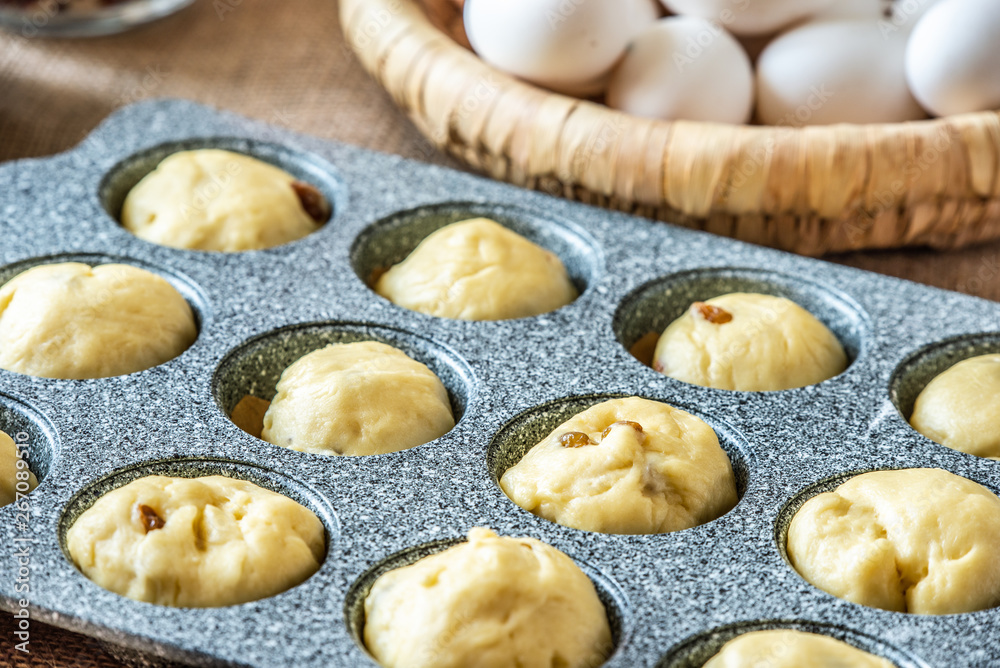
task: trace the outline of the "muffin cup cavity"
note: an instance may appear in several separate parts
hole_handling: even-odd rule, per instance
[[[745,268],[715,268],[696,270],[662,277],[637,288],[622,301],[615,314],[612,325],[615,336],[624,348],[637,357],[643,357],[640,348],[645,348],[650,360],[639,359],[648,366],[652,358],[652,348],[663,331],[675,320],[684,314],[693,303],[736,292],[755,293],[787,298],[807,310],[832,331],[843,347],[848,357],[848,369],[866,350],[870,327],[867,314],[853,299],[837,290],[806,280],[766,270]]]
[[[372,287],[380,274],[402,261],[427,237],[439,229],[454,223],[476,218],[489,218],[558,256],[565,267],[571,281],[582,297],[588,287],[599,280],[602,262],[602,256],[597,243],[589,234],[568,221],[557,220],[529,210],[507,205],[454,202],[427,206],[396,213],[369,226],[355,240],[351,249],[350,260],[356,274],[367,286]]]
[[[323,561],[327,558],[340,533],[339,526],[334,513],[320,494],[304,484],[285,475],[254,464],[221,459],[199,458],[184,459],[168,459],[141,463],[111,473],[88,485],[78,492],[63,508],[58,525],[59,541],[66,559],[72,563],[67,544],[67,533],[80,516],[103,496],[136,480],[151,476],[162,476],[182,478],[195,478],[209,476],[222,476],[245,481],[284,496],[300,504],[315,514],[324,526],[326,543]]]
[[[103,177],[98,185],[97,197],[104,211],[120,226],[123,203],[131,190],[166,158],[178,152],[203,149],[220,149],[242,154],[270,164],[287,172],[298,180],[314,186],[325,198],[332,208],[332,214],[323,227],[334,223],[340,211],[346,208],[346,189],[333,166],[319,156],[273,143],[238,137],[206,137],[164,143],[134,154],[117,163]],[[203,206],[224,183],[207,186],[191,203],[193,207]]]
[[[382,326],[359,323],[311,323],[286,327],[257,336],[233,350],[224,358],[215,371],[212,387],[217,404],[227,417],[244,397],[251,396],[270,402],[276,392],[276,386],[283,371],[301,357],[332,344],[342,344],[366,341],[375,341],[397,348],[415,360],[424,364],[439,377],[447,390],[456,424],[460,422],[475,393],[475,380],[470,368],[456,353],[423,337],[401,330]]]
[[[499,490],[499,481],[506,471],[517,463],[537,444],[561,424],[578,414],[600,403],[629,396],[622,394],[607,394],[570,397],[543,404],[520,414],[504,425],[493,438],[488,446],[486,464],[489,475]],[[646,396],[642,398],[664,403],[687,412],[704,421],[715,431],[721,447],[727,454],[733,469],[738,499],[742,500],[748,486],[751,469],[748,445],[742,436],[727,424],[669,399]]]
[[[344,616],[349,633],[359,647],[368,653],[363,633],[366,620],[364,602],[376,580],[381,576],[393,570],[411,565],[422,559],[442,552],[454,546],[465,542],[465,538],[451,538],[426,543],[400,551],[376,563],[355,580],[345,595]],[[612,659],[622,645],[626,642],[634,623],[631,607],[625,594],[616,582],[598,569],[585,562],[577,560],[570,555],[574,562],[593,582],[598,596],[605,609],[612,635],[613,648],[608,660]]]
[[[58,451],[58,440],[55,428],[41,413],[19,400],[0,393],[0,431],[7,433],[21,452],[25,454],[29,469],[35,476],[41,486],[52,467]]]
[[[889,386],[890,398],[904,420],[909,422],[917,398],[926,386],[939,375],[958,363],[975,356],[1000,353],[1000,333],[983,333],[966,335],[949,339],[929,345],[914,352],[901,362],[892,375]]]
[[[925,466],[913,466],[869,468],[842,473],[820,480],[804,488],[792,496],[779,511],[774,525],[774,538],[778,552],[789,569],[798,577],[815,589],[822,592],[817,586],[804,578],[793,565],[788,553],[788,533],[792,520],[808,501],[821,494],[834,491],[843,484],[856,477],[874,472],[903,470],[921,468],[936,468],[930,463]],[[957,471],[947,471],[962,477],[983,487],[999,497],[1000,491],[992,484]],[[877,610],[877,608],[851,602],[852,606],[868,610]],[[911,617],[920,617],[925,615],[890,612],[886,614],[896,614]],[[962,615],[975,614],[981,611],[963,613],[950,613]],[[826,595],[835,596],[835,595],[823,591]],[[905,667],[911,664],[898,664]]]
[[[684,640],[668,652],[657,665],[657,668],[701,668],[729,642],[746,633],[777,630],[792,630],[826,636],[843,642],[856,648],[892,662],[899,668],[927,668],[927,663],[876,638],[841,626],[801,620],[762,620],[742,622],[716,628]]]
[[[67,253],[26,259],[0,267],[0,287],[19,274],[38,266],[62,263],[81,263],[93,266],[109,264],[118,264],[129,265],[157,275],[168,281],[175,290],[182,295],[191,308],[199,336],[211,315],[209,303],[205,294],[196,283],[186,276],[176,271],[157,266],[147,262],[131,258],[100,253]]]

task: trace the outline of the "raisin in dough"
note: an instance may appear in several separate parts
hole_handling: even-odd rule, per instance
[[[438,377],[425,365],[414,360],[401,351],[382,343],[369,341],[331,345],[302,357],[283,372],[277,386],[277,392],[264,417],[263,439],[276,445],[314,454],[360,456],[394,452],[430,442],[450,431],[455,424],[447,391]]]
[[[451,224],[431,234],[401,263],[393,267],[378,280],[375,289],[378,294],[405,308],[438,317],[478,321],[492,321],[529,317],[549,312],[571,303],[578,296],[562,263],[557,256],[491,220],[481,218]]]
[[[319,568],[325,549],[325,528],[314,513],[286,497],[241,480],[218,476],[191,479],[151,476],[134,481],[104,495],[78,518],[66,535],[67,546],[74,564],[90,579],[103,588],[135,600],[175,607],[213,607],[233,605],[273,596],[303,582]]]
[[[38,482],[34,474],[26,468],[19,468],[17,464],[19,459],[18,450],[13,439],[6,432],[0,431],[0,507],[14,503],[17,498],[18,473],[20,472],[22,478],[27,478],[21,482],[27,483],[29,492],[37,487]]]
[[[704,668],[797,668],[805,666],[812,668],[895,668],[891,662],[858,649],[841,641],[821,635],[791,630],[773,630],[746,633],[727,643],[720,652],[706,663]]]
[[[378,577],[365,601],[364,641],[375,658],[386,668],[552,668],[595,668],[605,662],[613,645],[606,612],[590,579],[563,553],[536,539],[501,537],[486,529],[471,529],[468,541]]]
[[[318,191],[277,167],[242,154],[217,149],[203,149],[175,153],[165,159],[130,191],[123,204],[121,219],[123,226],[138,237],[157,244],[182,249],[231,252],[270,248],[302,238],[317,230],[330,217],[329,205]]]
[[[845,370],[848,361],[841,344],[828,328],[807,311],[788,299],[761,294],[733,293],[696,303],[664,331],[656,347],[654,368],[661,373],[688,383],[718,389],[744,391],[777,391],[812,385],[836,376]]]
[[[996,459],[1000,458],[1000,354],[990,354],[967,359],[956,364],[932,380],[917,397],[910,422],[916,430],[936,442],[952,449],[979,456]]]
[[[62,263],[37,266],[18,275],[0,288],[0,368],[28,375],[50,378],[83,379],[124,375],[148,369],[173,359],[193,343],[198,333],[192,310],[182,295],[160,276],[129,265],[109,264],[92,267],[78,263]]]
[[[519,506],[551,521],[581,530],[622,534],[651,534],[683,530],[714,520],[732,509],[737,501],[736,484],[730,460],[720,446],[715,432],[699,418],[663,403],[635,397],[606,401],[578,414],[555,429],[501,476],[500,487]]]
[[[807,501],[790,522],[787,546],[790,562],[807,581],[829,593],[855,603],[891,611],[938,615],[976,611],[1000,605],[1000,498],[973,481],[936,468],[874,472],[854,477],[830,493],[821,494]]]

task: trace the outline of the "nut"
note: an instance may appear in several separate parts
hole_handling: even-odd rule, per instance
[[[332,209],[330,204],[318,189],[310,184],[300,181],[292,181],[291,186],[306,213],[319,224],[326,223],[332,214]]]
[[[697,312],[701,317],[711,323],[720,325],[728,323],[733,320],[732,314],[722,308],[708,304],[704,302],[695,302],[691,308]]]
[[[587,434],[580,432],[567,432],[559,437],[559,442],[562,447],[569,448],[578,448],[592,445],[596,445]]]

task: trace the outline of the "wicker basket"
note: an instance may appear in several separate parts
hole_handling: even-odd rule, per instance
[[[594,103],[555,94],[518,80],[483,63],[466,47],[457,0],[340,0],[341,20],[347,40],[364,65],[434,144],[491,177],[566,197],[805,254],[912,245],[956,247],[1000,237],[1000,113],[988,112],[904,124],[791,128],[654,121],[633,117]]]

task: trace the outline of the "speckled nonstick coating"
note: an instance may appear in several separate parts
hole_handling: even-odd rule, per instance
[[[1000,666],[1000,609],[940,617],[911,616],[862,607],[833,597],[806,583],[787,563],[782,545],[787,520],[803,500],[849,473],[900,467],[941,467],[1000,491],[1000,464],[946,449],[913,432],[901,414],[932,375],[959,358],[1000,348],[1000,305],[553,198],[463,174],[287,132],[186,102],[154,101],[123,109],[68,154],[0,166],[0,282],[32,264],[70,257],[92,262],[125,261],[162,273],[182,291],[198,312],[201,333],[192,348],[165,365],[124,377],[82,381],[49,380],[0,371],[0,429],[26,432],[40,486],[30,497],[31,521],[19,528],[16,507],[0,509],[2,606],[15,610],[16,538],[29,538],[32,617],[156,656],[204,665],[305,666],[373,666],[358,639],[362,599],[375,574],[461,539],[472,526],[539,538],[570,554],[595,581],[614,623],[617,647],[607,666],[697,666],[740,630],[781,626],[820,630],[909,667],[961,668]],[[328,553],[320,570],[302,585],[267,600],[219,609],[171,609],[128,600],[95,586],[71,565],[61,541],[69,524],[101,493],[153,471],[187,475],[218,473],[245,478],[291,496],[316,511],[327,527]],[[655,536],[599,535],[558,526],[514,506],[495,481],[533,440],[576,410],[609,396],[635,394],[691,409],[717,429],[740,477],[742,500],[731,513],[697,529]],[[364,458],[327,458],[278,448],[240,431],[224,413],[246,392],[269,398],[283,365],[328,341],[368,339],[388,341],[427,363],[444,379],[461,419],[455,429],[437,441],[404,452]],[[230,254],[180,251],[143,242],[115,222],[124,193],[163,156],[182,147],[226,147],[270,160],[320,187],[335,204],[334,219],[309,238],[267,251]],[[625,347],[679,315],[690,302],[734,290],[761,291],[789,296],[823,319],[841,339],[853,360],[847,372],[817,386],[775,393],[726,392],[691,386],[657,374],[631,357]],[[435,227],[471,215],[491,215],[561,255],[583,295],[572,305],[540,317],[504,322],[450,322],[403,310],[375,295],[362,280],[376,268],[399,260]]]

